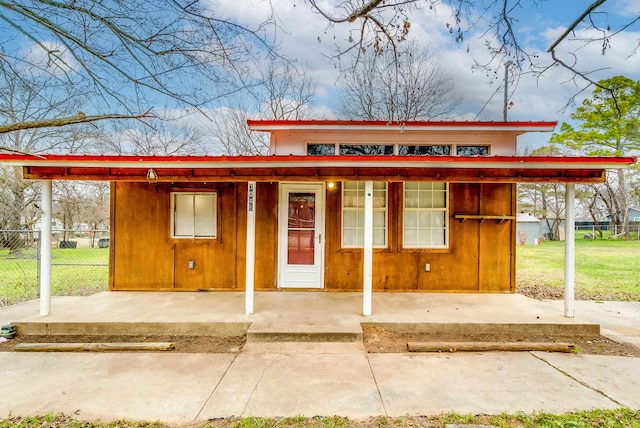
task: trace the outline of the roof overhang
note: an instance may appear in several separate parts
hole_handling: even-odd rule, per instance
[[[339,180],[383,180],[388,181],[419,180],[459,182],[575,182],[592,183],[605,181],[607,169],[625,168],[636,162],[636,157],[560,157],[502,156],[474,157],[450,156],[153,156],[48,155],[0,154],[0,165],[22,166],[24,177],[30,179],[71,180],[146,181],[148,169],[154,169],[160,182],[231,182],[254,181],[316,181]]]
[[[392,131],[405,132],[418,131],[422,132],[437,131],[497,131],[522,133],[527,132],[552,132],[558,122],[543,121],[511,122],[475,121],[471,122],[451,121],[390,122],[384,121],[356,121],[334,120],[248,120],[247,123],[250,129],[256,131],[360,131]]]

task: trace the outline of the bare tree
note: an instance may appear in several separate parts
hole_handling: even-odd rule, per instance
[[[102,153],[142,155],[203,155],[208,153],[204,132],[193,125],[185,124],[175,120],[161,120],[157,119],[146,123],[116,123],[111,127],[105,130],[96,141],[96,150]]]
[[[174,105],[199,109],[244,87],[248,69],[252,68],[254,59],[274,53],[264,30],[275,23],[269,16],[255,28],[244,27],[207,2],[175,0],[164,2],[140,0],[98,2],[86,0],[64,2],[44,0],[8,0],[0,2],[0,62],[5,67],[3,72],[21,76],[21,67],[15,63],[27,64],[61,85],[72,86],[80,80],[97,96],[92,107],[92,115],[77,113],[42,117],[40,123],[8,122],[1,128],[2,132],[39,126],[62,126],[66,124],[115,118],[145,118],[156,105]],[[25,41],[31,44],[28,50],[24,49]]]
[[[44,117],[61,116],[68,115],[82,107],[81,93],[64,91],[47,77],[40,74],[31,67],[22,67],[20,77],[7,71],[7,62],[0,62],[0,120],[7,123],[24,123],[37,121]],[[86,146],[86,142],[94,138],[93,130],[84,125],[76,125],[63,128],[39,128],[19,130],[0,134],[0,150],[13,152],[37,154],[43,152],[75,152]],[[0,223],[4,229],[18,230],[31,227],[38,218],[34,214],[40,211],[32,209],[39,194],[39,188],[35,182],[23,180],[21,168],[15,167],[1,167],[0,174],[4,190],[0,194],[2,208],[2,217]],[[16,254],[21,251],[20,240],[13,240],[9,251]],[[75,89],[83,89],[80,85]]]
[[[252,155],[267,154],[269,150],[269,137],[266,133],[250,131],[246,124],[247,119],[258,117],[263,119],[286,120],[298,120],[307,118],[311,116],[310,107],[313,101],[315,89],[315,84],[304,69],[296,67],[293,63],[281,59],[277,61],[272,61],[265,65],[256,84],[251,89],[251,95],[245,103],[239,102],[233,107],[220,109],[214,117],[213,131],[224,153],[232,155]]]
[[[548,48],[545,53],[528,49],[518,36],[519,15],[524,7],[543,8],[545,4],[539,0],[492,0],[488,1],[464,0],[345,0],[332,7],[317,0],[307,0],[314,10],[328,21],[329,26],[350,26],[350,34],[347,48],[338,48],[337,57],[353,50],[359,53],[372,50],[378,54],[386,50],[397,50],[399,43],[407,39],[411,28],[411,12],[421,9],[447,16],[446,28],[459,46],[465,46],[465,39],[473,32],[481,34],[485,41],[484,45],[490,54],[490,61],[475,66],[495,72],[511,60],[516,66],[517,71],[541,75],[554,66],[564,67],[572,73],[579,93],[591,86],[600,86],[591,76],[593,69],[581,67],[581,53],[580,48],[563,53],[562,48],[568,40],[577,41],[582,47],[592,43],[599,44],[604,55],[610,48],[612,40],[622,32],[640,25],[640,14],[612,29],[608,14],[616,14],[617,2],[606,4],[606,0],[594,0],[576,12],[574,19],[566,23],[566,29]],[[636,55],[640,47],[639,43],[628,55]],[[497,81],[500,75],[491,72],[487,74]],[[577,31],[583,31],[586,36],[577,35]]]
[[[340,80],[341,88],[339,110],[346,117],[355,119],[400,121],[444,119],[452,113],[460,98],[455,92],[455,85],[453,77],[440,63],[430,49],[420,47],[414,43],[409,43],[403,51],[367,52],[354,62],[352,68],[342,72]]]

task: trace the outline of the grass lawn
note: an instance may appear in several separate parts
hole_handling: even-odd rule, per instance
[[[141,422],[120,420],[112,422],[82,421],[70,416],[57,414],[34,417],[14,417],[0,420],[0,428],[43,428],[47,427],[90,428],[162,428],[166,427],[179,428],[298,428],[306,427],[317,428],[404,428],[424,427],[441,428],[451,424],[491,425],[502,428],[557,428],[561,427],[584,428],[640,428],[640,411],[622,408],[614,410],[594,410],[556,415],[543,413],[530,415],[524,414],[508,415],[464,415],[451,413],[438,416],[373,417],[361,420],[351,420],[345,417],[336,416],[307,418],[303,417],[273,418],[252,417],[238,418],[233,417],[216,419],[203,424],[167,425],[160,422]]]
[[[640,300],[640,240],[589,240],[578,238],[576,242],[576,295],[578,299],[605,300]],[[52,252],[52,295],[87,295],[108,289],[108,270],[109,248],[87,248],[65,249],[54,248]],[[524,294],[542,298],[562,298],[564,282],[564,242],[549,241],[538,245],[516,246],[517,257],[516,268],[517,289]],[[38,294],[37,262],[35,249],[25,249],[20,257],[14,257],[6,250],[0,250],[0,306],[7,305],[36,298]]]
[[[67,249],[53,248],[52,253],[52,264],[51,283],[53,295],[87,295],[108,289],[108,272],[109,248],[87,248]],[[12,256],[8,250],[0,250],[0,306],[12,304],[38,297],[38,265],[36,249],[24,249],[19,257]]]
[[[640,300],[640,240],[595,240],[577,239],[575,248],[576,280],[576,298],[599,300]],[[564,242],[548,241],[539,245],[517,246],[516,251],[517,257],[516,268],[517,288],[524,290],[534,289],[546,290],[551,298],[554,292],[561,294],[564,286]]]

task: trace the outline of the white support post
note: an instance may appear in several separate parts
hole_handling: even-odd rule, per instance
[[[49,315],[51,311],[51,265],[52,211],[52,184],[51,180],[42,180],[42,189],[41,202],[43,214],[42,214],[40,235],[39,239],[40,243],[40,315],[45,316]]]
[[[254,311],[255,253],[255,240],[256,218],[256,181],[248,181],[247,206],[246,248],[245,300],[245,315],[252,315]]]
[[[574,318],[575,279],[575,184],[571,183],[566,183],[565,210],[565,245],[564,300],[564,317]]]
[[[373,262],[373,182],[369,180],[365,182],[364,215],[364,237],[363,260],[363,316],[370,316],[372,313],[372,276]]]

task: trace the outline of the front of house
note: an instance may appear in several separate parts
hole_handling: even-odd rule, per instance
[[[110,289],[115,290],[273,290],[376,291],[515,292],[516,190],[517,182],[551,182],[574,183],[603,182],[606,168],[623,168],[634,162],[634,158],[554,157],[515,156],[517,136],[527,132],[550,132],[556,122],[429,122],[395,123],[368,121],[249,121],[250,129],[271,133],[269,156],[226,157],[49,155],[34,157],[23,155],[1,155],[0,162],[23,165],[25,178],[45,180],[111,180],[111,238]]]

